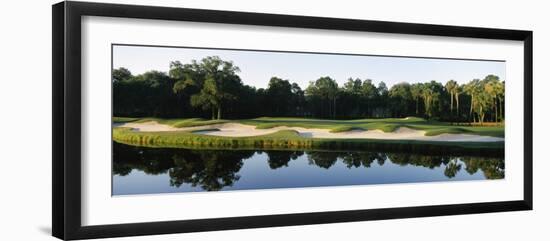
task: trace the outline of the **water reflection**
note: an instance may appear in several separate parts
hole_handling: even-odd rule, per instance
[[[268,158],[267,161],[271,169],[276,169],[282,167],[287,167],[289,162],[292,160],[296,160],[296,159],[304,154],[304,152],[302,151],[272,151],[267,153]]]
[[[253,156],[253,152],[242,153],[236,152],[206,151],[190,151],[188,152],[175,153],[172,158],[174,165],[168,170],[170,178],[170,185],[178,187],[185,183],[190,183],[193,187],[200,186],[203,190],[212,191],[220,190],[226,186],[232,186],[240,177],[237,173],[243,165],[243,159]]]
[[[504,178],[504,159],[492,157],[441,156],[400,153],[364,152],[358,151],[349,152],[319,151],[264,151],[242,150],[198,150],[136,147],[114,143],[113,160],[113,194],[159,193],[166,192],[211,191],[224,190],[324,186],[387,183],[419,182],[457,179],[461,180],[498,179]],[[246,180],[240,181],[244,176]]]

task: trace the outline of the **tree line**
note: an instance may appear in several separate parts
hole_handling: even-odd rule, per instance
[[[417,83],[402,82],[394,85],[389,89],[383,81],[376,84],[370,79],[350,78],[341,86],[331,77],[323,76],[309,83],[305,89],[287,79],[275,76],[270,79],[267,88],[258,88],[244,84],[238,74],[240,70],[233,62],[223,60],[216,56],[209,56],[199,61],[193,60],[189,63],[184,64],[179,61],[170,62],[169,73],[152,70],[135,76],[126,67],[112,70],[114,116],[144,117],[145,116],[170,118],[181,117],[197,117],[217,119],[228,119],[251,118],[263,116],[324,118],[331,119],[377,118],[417,116],[435,120],[459,122],[500,122],[505,119],[504,100],[504,83],[497,75],[488,75],[481,79],[474,79],[463,85],[451,79],[443,83],[434,80]]]

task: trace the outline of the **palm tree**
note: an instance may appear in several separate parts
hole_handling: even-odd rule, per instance
[[[419,99],[421,98],[422,94],[422,87],[420,83],[416,83],[416,84],[411,85],[410,89],[411,95],[416,102],[416,115],[420,114],[419,113]]]
[[[437,97],[438,95],[438,93],[433,89],[431,84],[429,83],[425,83],[427,84],[422,84],[422,96],[424,100],[426,115],[429,117],[431,117],[433,113],[432,110],[432,105]]]
[[[464,92],[470,95],[471,102],[470,103],[470,110],[469,115],[473,118],[473,122],[475,122],[475,116],[473,116],[474,109],[476,98],[477,88],[479,81],[479,79],[473,79],[473,80],[466,84],[465,84],[463,88]]]
[[[457,85],[454,92],[455,94],[455,101],[456,103],[457,115],[461,114],[459,112],[459,97],[462,92],[463,92],[463,88],[457,84]]]
[[[453,104],[454,96],[455,92],[458,87],[457,82],[453,80],[450,80],[445,84],[445,88],[450,95],[450,109],[452,113],[453,107],[454,106]]]
[[[484,85],[484,90],[491,98],[492,99],[491,104],[493,106],[494,110],[494,118],[495,122],[497,122],[498,114],[497,101],[498,89],[497,91],[498,80],[488,80]]]
[[[502,109],[504,97],[504,86],[505,88],[504,82],[500,82],[499,80],[495,86],[495,90],[497,98],[497,103],[499,106],[499,113],[497,122],[498,120],[502,121],[504,116],[503,109]]]
[[[474,110],[478,115],[480,124],[483,124],[485,116],[486,107],[489,107],[492,103],[492,97],[486,92],[481,89],[481,86],[477,86],[480,88],[475,88],[478,90],[475,96],[475,110]]]

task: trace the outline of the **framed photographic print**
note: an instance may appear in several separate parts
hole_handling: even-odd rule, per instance
[[[78,239],[313,224],[523,210],[532,210],[532,31],[527,31],[237,12],[79,2],[68,1],[53,5],[53,235],[62,239]]]

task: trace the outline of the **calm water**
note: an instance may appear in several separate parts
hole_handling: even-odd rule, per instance
[[[240,150],[198,150],[136,147],[114,143],[112,191],[114,195],[210,191],[330,186],[447,181],[497,179],[504,179],[504,162],[503,158],[463,156],[434,156],[402,153],[311,151],[262,151]]]

